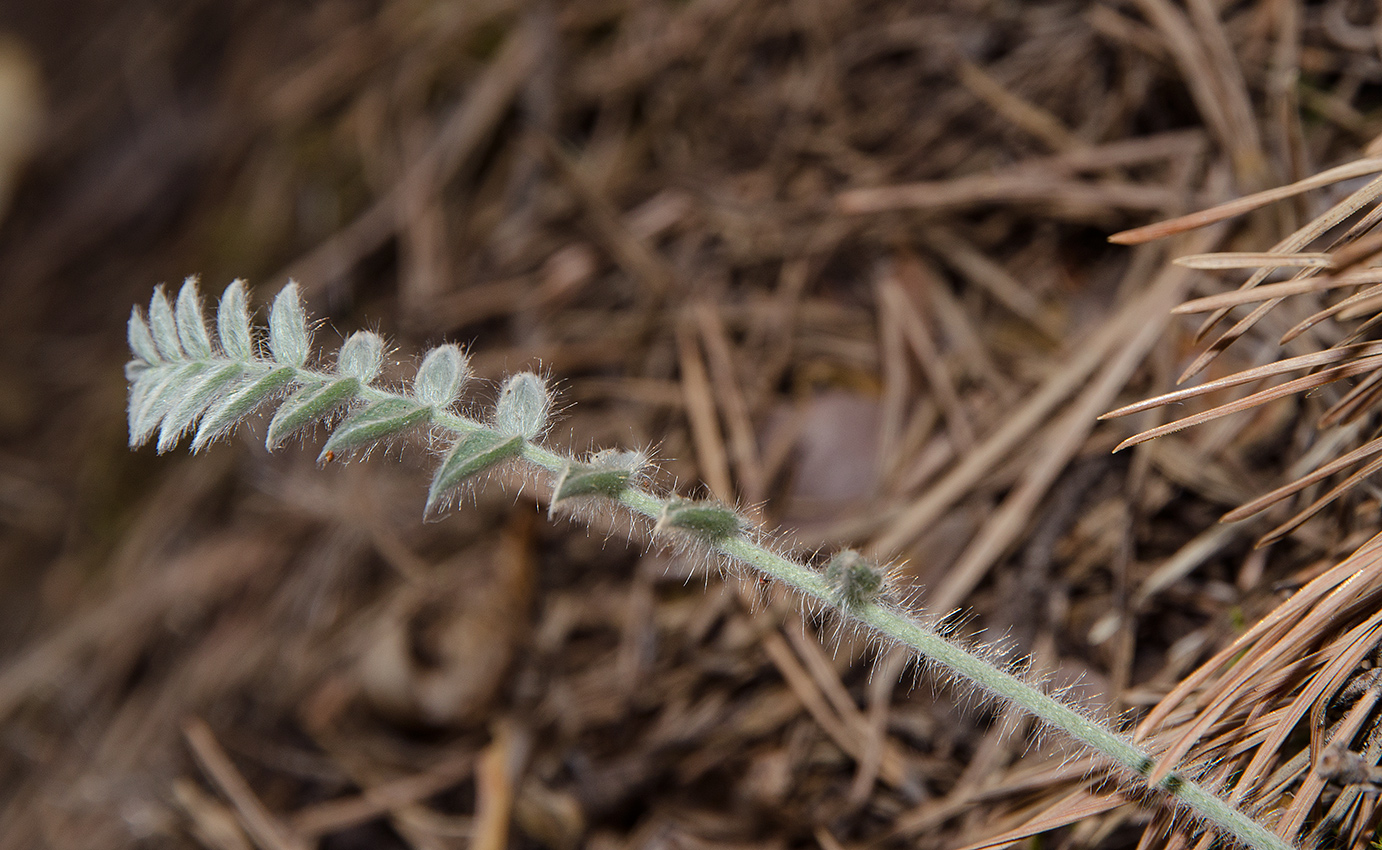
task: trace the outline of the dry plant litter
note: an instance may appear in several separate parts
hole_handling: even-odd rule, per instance
[[[1202,272],[1165,265],[1173,255],[1263,251],[1347,194],[1324,188],[1175,245],[1107,250],[1104,234],[1299,179],[1355,156],[1377,132],[1370,11],[1349,3],[867,4],[392,4],[382,10],[337,0],[313,6],[187,4],[175,14],[134,3],[98,18],[13,17],[46,74],[49,128],[0,232],[4,282],[4,560],[0,845],[113,846],[142,842],[228,847],[364,841],[379,846],[963,846],[1040,827],[1064,847],[1182,842],[1157,813],[1090,784],[1100,770],[989,708],[964,711],[847,632],[823,651],[816,623],[752,582],[686,586],[680,563],[546,524],[515,487],[489,489],[444,523],[417,523],[422,471],[386,462],[312,469],[309,453],[261,454],[249,440],[186,462],[121,457],[118,317],[158,279],[298,278],[329,329],[379,325],[409,358],[442,338],[471,341],[480,378],[539,368],[564,378],[572,446],[653,446],[677,482],[699,481],[810,547],[851,545],[908,555],[912,580],[996,630],[1115,712],[1156,710],[1159,741],[1243,772],[1242,801],[1290,798],[1291,823],[1363,847],[1376,825],[1370,799],[1305,771],[1313,710],[1326,740],[1369,728],[1370,690],[1335,680],[1369,637],[1371,491],[1354,486],[1268,549],[1252,544],[1295,512],[1218,528],[1214,519],[1367,443],[1367,417],[1318,433],[1338,384],[1107,455],[1130,431],[1092,424],[1098,414],[1168,388],[1194,354],[1165,317],[1173,304],[1223,288]],[[1207,366],[1210,379],[1277,361],[1278,339],[1328,305],[1289,296]],[[1345,337],[1331,317],[1286,344],[1290,357],[1330,349]],[[1292,590],[1297,607],[1252,628]],[[1243,651],[1263,664],[1223,666]],[[1289,252],[1338,255],[1326,243]]]

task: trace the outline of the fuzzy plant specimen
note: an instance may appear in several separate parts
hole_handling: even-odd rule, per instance
[[[457,345],[443,345],[426,354],[409,392],[396,392],[376,385],[386,346],[380,336],[363,330],[346,339],[330,368],[314,362],[309,324],[294,283],[285,287],[270,306],[266,338],[252,327],[246,290],[239,280],[225,289],[216,312],[216,334],[210,333],[195,281],[189,279],[173,301],[158,288],[145,315],[136,307],[129,320],[129,430],[131,447],[153,440],[162,453],[190,433],[194,452],[223,437],[262,408],[274,408],[265,437],[270,450],[303,428],[322,422],[335,423],[321,451],[321,460],[343,458],[405,433],[425,429],[449,445],[433,477],[425,505],[429,514],[443,508],[458,490],[505,463],[523,464],[547,478],[552,510],[594,499],[650,525],[655,536],[693,545],[785,584],[809,605],[826,607],[868,628],[883,641],[908,647],[937,672],[969,681],[994,698],[1018,706],[1114,765],[1132,788],[1168,801],[1238,844],[1258,850],[1285,850],[1291,845],[1237,807],[1126,736],[1003,665],[948,638],[938,621],[915,618],[889,595],[887,570],[852,551],[839,552],[823,570],[774,547],[753,521],[719,502],[660,495],[652,487],[648,456],[638,451],[604,450],[583,458],[567,457],[542,446],[553,402],[543,378],[525,371],[504,381],[493,410],[480,417],[457,412],[461,391],[470,374],[467,358]]]

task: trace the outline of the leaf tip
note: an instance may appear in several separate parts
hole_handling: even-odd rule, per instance
[[[127,340],[131,351],[137,361],[150,365],[155,365],[164,362],[142,312],[137,305],[132,307],[127,326]]]
[[[222,350],[231,358],[244,361],[254,357],[253,335],[250,326],[247,292],[244,280],[236,278],[222,293],[217,312],[217,330]]]
[[[276,296],[271,308],[269,318],[269,345],[276,359],[286,364],[297,367],[305,365],[310,354],[311,334],[301,300],[297,283],[291,279]]]
[[[336,373],[342,377],[350,377],[355,379],[362,385],[368,385],[373,382],[382,367],[385,350],[384,340],[378,334],[368,331],[357,331],[346,340],[337,354]]]
[[[523,372],[511,376],[502,387],[495,411],[495,428],[505,435],[521,437],[527,441],[538,437],[547,426],[551,404],[551,395],[544,380],[533,372]]]
[[[469,379],[471,373],[468,359],[457,345],[449,344],[435,348],[427,354],[415,378],[413,390],[414,397],[421,403],[440,410],[445,410],[455,403],[465,382]]]

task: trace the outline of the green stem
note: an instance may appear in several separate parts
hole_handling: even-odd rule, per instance
[[[706,543],[719,554],[780,581],[809,598],[857,619],[883,637],[901,644],[1006,701],[1013,702],[1043,722],[1102,754],[1129,774],[1145,782],[1156,766],[1153,757],[1128,740],[1045,692],[942,637],[939,633],[896,609],[870,601],[843,610],[821,573],[741,535],[732,534]],[[1171,772],[1156,787],[1206,821],[1252,850],[1291,850],[1289,844],[1198,783]],[[632,512],[657,522],[668,502],[647,490],[628,486],[614,500]],[[520,458],[554,476],[560,473],[572,460],[535,444],[525,441]],[[446,411],[434,411],[431,424],[462,435],[489,428],[484,423]],[[362,401],[370,403],[408,397],[371,386],[362,386],[356,396]],[[331,374],[298,367],[294,380],[298,383],[315,383],[335,378]],[[218,358],[208,364],[229,363]]]
[[[1126,739],[1040,689],[1029,684],[955,644],[905,614],[876,603],[867,603],[848,613],[880,635],[911,648],[921,656],[943,666],[1005,700],[1016,704],[1032,715],[1106,757],[1132,775],[1145,779],[1155,768],[1155,759]],[[1291,850],[1288,843],[1199,784],[1171,772],[1160,784],[1160,789],[1252,850]],[[838,607],[821,573],[743,537],[729,537],[710,545],[721,555],[778,580],[806,596],[832,608]],[[621,505],[651,520],[659,519],[666,501],[647,491],[631,487],[617,498]],[[557,473],[568,460],[544,448],[530,444],[525,447],[522,458],[551,473]]]

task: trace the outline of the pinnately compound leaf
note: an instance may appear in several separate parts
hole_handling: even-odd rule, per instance
[[[192,359],[204,360],[211,358],[213,354],[212,344],[207,332],[196,277],[188,277],[184,283],[179,293],[176,304],[176,314],[179,338],[184,350]]]
[[[237,279],[224,291],[220,299],[217,317],[217,328],[222,350],[232,359],[244,361],[253,358],[254,350],[247,300],[243,280]]]
[[[419,403],[441,410],[448,408],[455,402],[464,383],[470,376],[469,361],[457,345],[449,344],[434,349],[428,353],[417,373],[413,388],[413,395]]]
[[[300,367],[305,365],[310,353],[310,333],[296,283],[291,280],[280,292],[273,302],[269,318],[269,345],[276,361],[291,366]]]
[[[527,440],[535,439],[546,426],[550,404],[550,397],[542,379],[531,372],[524,372],[512,376],[505,382],[496,405],[495,422],[496,429],[507,436],[519,436]]]
[[[175,316],[162,287],[156,288],[150,304],[149,319],[152,336],[163,359],[171,361],[180,361],[186,359],[180,343]]]
[[[138,360],[151,366],[163,362],[161,356],[148,327],[138,307],[134,307],[131,312],[127,330],[128,343],[132,352]]]
[[[844,610],[853,612],[876,601],[883,592],[886,584],[884,571],[877,565],[867,560],[855,550],[845,550],[836,554],[827,565],[825,571],[825,581],[830,585],[838,603]]]
[[[366,331],[359,331],[354,333],[347,339],[338,353],[336,373],[343,378],[354,378],[362,385],[368,385],[375,379],[382,365],[384,350],[383,339],[377,334]]]
[[[286,399],[276,412],[269,425],[266,440],[266,447],[271,451],[277,448],[286,437],[309,424],[322,419],[342,403],[353,397],[358,392],[359,382],[353,378],[345,378],[321,384],[301,387]]]
[[[657,524],[657,530],[672,528],[688,532],[709,542],[715,542],[740,533],[744,530],[743,521],[733,510],[715,501],[696,501],[672,497],[667,503]]]
[[[433,477],[427,500],[426,511],[429,515],[452,488],[508,459],[518,456],[523,448],[523,438],[518,436],[506,437],[488,430],[477,430],[461,436],[446,456]]]
[[[158,453],[166,452],[174,446],[183,434],[197,418],[203,415],[212,402],[243,374],[245,366],[237,361],[217,367],[209,367],[193,381],[183,385],[181,397],[163,421],[157,446]]]
[[[432,413],[432,409],[403,398],[388,398],[368,405],[350,416],[335,429],[324,446],[319,460],[324,460],[329,452],[333,455],[369,444],[427,421]]]
[[[248,380],[211,405],[203,417],[192,445],[192,451],[196,452],[228,432],[238,423],[290,382],[297,373],[295,368],[284,366],[259,374],[251,373]]]

